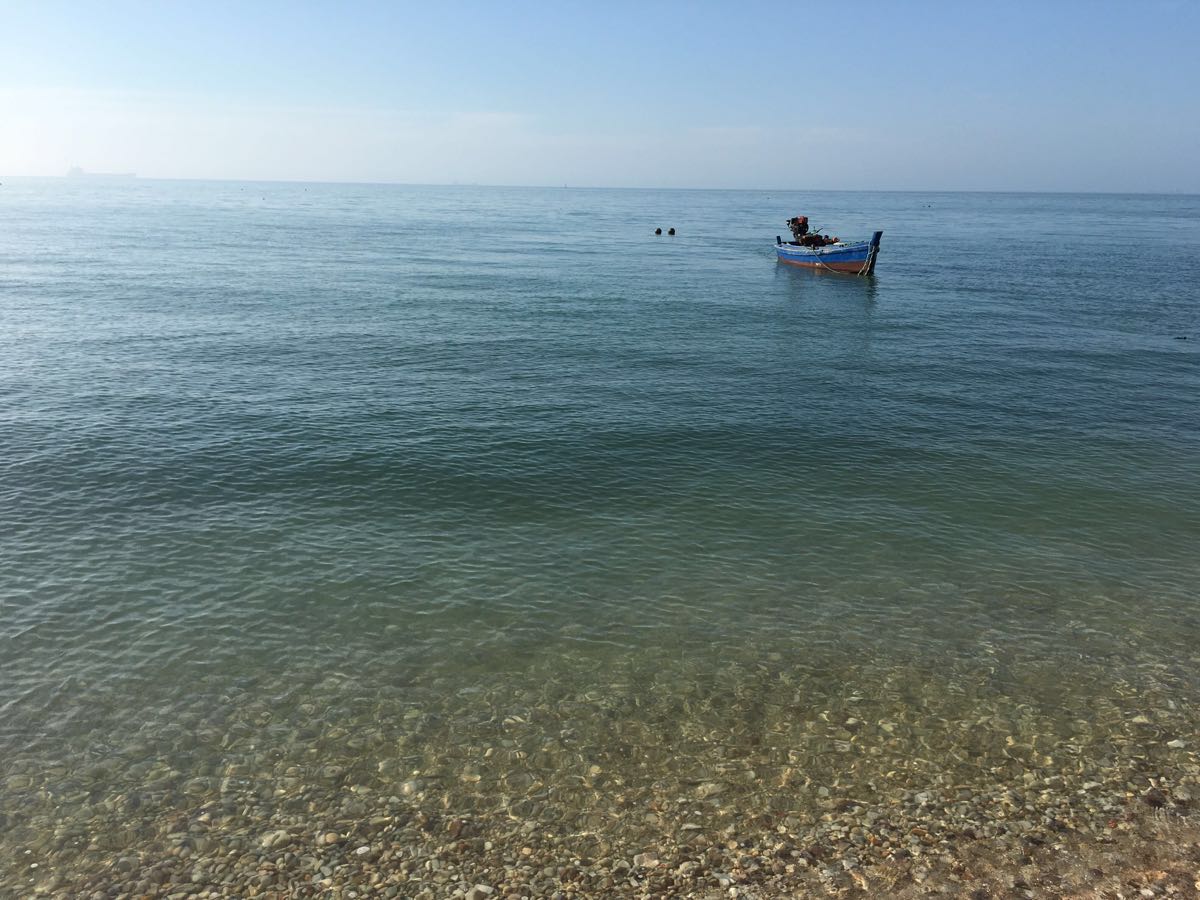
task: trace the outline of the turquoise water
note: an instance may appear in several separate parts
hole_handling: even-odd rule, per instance
[[[0,846],[57,859],[67,873],[108,865],[115,851],[152,852],[161,822],[218,798],[254,798],[244,831],[274,816],[294,790],[331,799],[353,788],[482,816],[514,807],[549,827],[611,831],[643,842],[700,804],[715,822],[767,808],[805,809],[819,784],[864,797],[968,784],[983,797],[1025,772],[1102,782],[1114,798],[1149,771],[1190,784],[1200,723],[1200,305],[1200,197],[634,191],[6,179],[0,190],[0,673]],[[797,212],[849,239],[885,230],[873,280],[777,267],[772,242]],[[659,808],[658,822],[610,810],[615,792]],[[0,878],[28,878],[23,855]]]

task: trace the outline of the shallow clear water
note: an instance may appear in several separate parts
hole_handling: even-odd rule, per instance
[[[399,793],[462,812],[518,811],[567,830],[610,829],[631,801],[640,814],[620,825],[640,840],[701,808],[716,819],[762,809],[803,811],[820,784],[869,800],[940,785],[999,791],[1026,772],[1103,782],[1115,795],[1148,772],[1194,781],[1200,714],[1200,305],[1200,197],[614,191],[6,179],[0,190],[0,812],[9,852],[103,854],[150,844],[156,823],[217,797],[256,796],[265,817],[295,791]],[[877,277],[864,280],[777,267],[771,246],[786,217],[802,212],[849,239],[885,230]]]

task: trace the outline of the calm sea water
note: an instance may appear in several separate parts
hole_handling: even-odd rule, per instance
[[[804,786],[839,782],[867,796],[887,784],[1003,783],[1014,737],[1036,763],[1124,786],[1137,771],[1195,763],[1164,744],[1200,727],[1200,197],[631,191],[6,179],[0,193],[0,815],[11,846],[63,848],[78,822],[108,821],[118,848],[147,839],[140,826],[194,803],[286,776],[317,791],[355,785],[387,793],[413,777],[445,807],[488,811],[537,787],[532,814],[551,822],[597,814],[614,788],[704,800],[716,815],[775,802],[795,768]],[[867,280],[777,267],[771,244],[797,212],[849,239],[885,230],[877,276]]]

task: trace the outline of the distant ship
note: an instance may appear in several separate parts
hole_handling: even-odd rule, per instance
[[[136,178],[136,173],[119,173],[89,172],[77,166],[72,166],[67,173],[67,177],[109,178],[121,178],[125,179]]]

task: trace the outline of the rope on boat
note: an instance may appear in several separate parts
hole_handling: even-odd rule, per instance
[[[867,255],[862,266],[857,274],[860,276],[866,275],[873,262],[875,256],[877,252],[877,248],[869,246]]]
[[[860,270],[855,274],[859,276],[865,275],[872,261],[872,253],[870,247],[868,253]],[[828,266],[819,255],[814,254],[816,260],[821,267],[829,271],[840,274],[846,274]]]
[[[867,255],[860,270],[855,274],[859,276],[865,276],[870,269],[878,253],[878,245],[870,245],[868,249]],[[818,255],[817,260],[822,266],[830,271],[836,271],[825,264]]]

